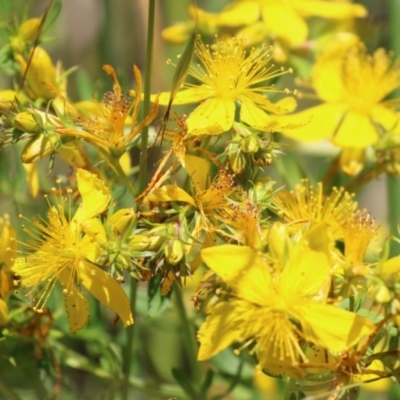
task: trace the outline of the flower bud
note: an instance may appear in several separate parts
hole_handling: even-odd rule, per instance
[[[164,250],[165,259],[169,264],[174,265],[178,264],[182,259],[184,256],[184,249],[182,244],[179,240],[175,239],[173,239],[167,243]]]
[[[164,243],[166,241],[166,237],[164,236],[153,236],[149,237],[149,246],[147,250],[152,251],[158,251]]]
[[[137,234],[132,236],[131,235],[128,245],[131,250],[136,251],[144,251],[149,250],[150,242],[150,238],[145,235],[139,234]]]
[[[379,288],[377,292],[375,294],[375,300],[379,303],[386,303],[390,301],[391,299],[391,295],[389,290],[383,283]]]
[[[246,163],[246,161],[244,157],[239,150],[237,153],[230,154],[229,156],[229,160],[230,166],[232,170],[235,174],[238,174],[242,172],[245,167]]]
[[[24,41],[33,43],[36,39],[39,32],[40,25],[41,23],[41,19],[39,18],[31,18],[22,23],[18,30],[18,34]]]
[[[40,47],[36,47],[33,51],[34,51],[28,71],[26,75],[26,79],[35,98],[43,98],[47,100],[53,99],[56,96],[44,83],[48,84],[54,87],[56,86],[56,72],[50,57],[44,49]],[[27,67],[27,63],[21,55],[16,55],[15,58],[19,63],[21,68],[21,73],[24,74]]]
[[[25,112],[21,112],[17,114],[14,118],[14,126],[18,129],[24,132],[31,133],[38,133],[42,131],[42,127],[40,123],[37,121],[41,121],[41,117],[39,115],[35,115],[30,112],[26,111]]]
[[[290,243],[289,241],[289,237],[287,233],[286,226],[279,222],[275,222],[269,230],[268,237],[269,251],[273,258],[277,260],[282,263],[284,262],[288,249]]]
[[[258,139],[256,136],[252,135],[246,137],[241,140],[240,144],[242,152],[249,154],[252,154],[256,153],[259,149],[259,144]]]
[[[16,98],[21,102],[25,102],[26,100],[25,96],[21,93],[23,92],[18,93],[12,90],[1,90],[0,93],[0,110],[3,111],[9,111],[16,104],[15,102]]]
[[[365,148],[350,148],[348,147],[343,149],[340,158],[340,166],[344,173],[350,176],[355,176],[359,174],[363,169],[366,157],[366,153]]]
[[[115,234],[119,236],[123,236],[126,231],[133,226],[136,221],[137,216],[133,208],[125,208],[119,210],[112,215],[108,220],[106,224],[106,228]]]
[[[22,162],[27,163],[32,163],[46,157],[54,152],[59,139],[58,135],[54,134],[50,135],[46,135],[42,133],[32,138],[26,145],[23,151],[21,156]]]

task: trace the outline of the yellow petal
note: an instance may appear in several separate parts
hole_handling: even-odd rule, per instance
[[[127,150],[120,158],[119,161],[122,168],[125,173],[127,173],[130,171],[131,167],[131,159],[130,154]]]
[[[7,324],[8,320],[8,308],[6,302],[2,299],[0,299],[0,326]]]
[[[354,313],[337,308],[331,305],[322,304],[310,301],[311,302],[303,302],[297,305],[297,309],[302,327],[304,336],[306,340],[336,352],[342,351],[348,349],[359,342],[361,338],[370,335],[374,330],[374,324],[365,318],[359,316]]]
[[[240,116],[241,121],[256,129],[261,130],[271,130],[274,125],[274,122],[268,114],[259,107],[258,107],[251,101],[242,101],[241,107]]]
[[[234,121],[235,105],[233,100],[229,99],[223,99],[213,98],[207,100],[198,107],[189,116],[187,120],[188,132],[189,134],[198,135],[206,134],[213,135],[219,134],[229,130],[232,126]]]
[[[373,124],[368,115],[358,112],[349,111],[345,116],[332,140],[335,145],[342,147],[364,148],[376,143],[379,137],[378,136],[377,129]]]
[[[204,191],[206,187],[209,176],[210,164],[203,158],[195,156],[189,155],[184,157],[183,161],[183,165],[191,179],[193,184],[195,187],[197,193]]]
[[[292,115],[287,115],[274,117],[281,127],[279,130],[287,136],[295,140],[307,142],[312,141],[317,141],[326,138],[331,138],[336,131],[347,109],[346,104],[322,104]]]
[[[255,2],[237,2],[227,6],[223,10],[219,15],[218,22],[219,25],[230,27],[235,27],[245,25],[249,25],[255,23],[259,19],[260,13],[260,6]]]
[[[276,35],[292,44],[302,44],[307,39],[308,29],[306,22],[299,16],[290,3],[286,2],[267,2],[262,8],[262,15],[268,29]]]
[[[296,99],[292,97],[286,97],[274,103],[273,103],[265,96],[252,92],[248,92],[250,93],[246,93],[246,97],[253,101],[256,105],[263,109],[263,110],[277,114],[285,114],[294,111],[297,105]]]
[[[100,214],[107,209],[111,199],[110,191],[100,179],[95,175],[86,170],[78,169],[77,174],[78,189],[82,197],[82,202],[79,207],[73,218],[73,222],[80,223],[85,220],[90,219]]]
[[[170,43],[177,44],[182,44],[186,42],[189,38],[194,28],[194,23],[180,23],[167,28],[162,31],[162,38]]]
[[[79,276],[84,287],[96,298],[104,305],[108,307],[118,315],[125,327],[133,324],[133,317],[131,311],[130,304],[127,296],[120,284],[107,273],[95,265],[88,262],[82,262]]]
[[[378,104],[372,109],[371,114],[372,120],[376,123],[380,124],[384,129],[386,131],[392,131],[395,127],[399,121],[399,115],[393,110],[387,107]]]
[[[208,87],[202,85],[198,86],[180,91],[176,94],[173,100],[173,104],[177,105],[184,104],[198,103],[212,96],[213,94]],[[169,104],[170,98],[170,92],[162,92],[159,96],[159,105],[163,105],[165,106]],[[156,99],[157,95],[152,95],[151,100],[153,103]]]
[[[296,302],[300,298],[317,296],[325,284],[329,283],[330,264],[328,262],[328,258],[324,252],[313,251],[304,247],[299,243],[294,249],[290,259],[285,268],[281,276],[280,283],[280,289],[279,291],[283,298]],[[318,264],[318,268],[314,267]]]
[[[39,178],[36,165],[35,163],[26,164],[28,163],[22,163],[23,166],[26,172],[26,178],[28,185],[29,192],[30,192],[33,198],[37,197],[37,196],[39,192]]]
[[[179,187],[175,185],[166,185],[154,191],[148,195],[146,199],[153,202],[176,201],[182,201],[190,204],[196,207],[196,204],[193,198],[189,194]]]
[[[93,219],[86,220],[82,222],[81,226],[83,231],[90,239],[85,239],[88,240],[92,240],[98,244],[102,244],[106,242],[107,241],[107,237],[105,229],[101,221],[97,218],[91,218]],[[89,258],[87,254],[85,252],[85,256]],[[82,243],[80,243],[80,246],[82,246]]]
[[[205,249],[201,251],[201,257],[208,267],[213,271],[234,290],[238,297],[251,303],[262,305],[271,303],[273,294],[269,293],[271,277],[270,278],[269,266],[265,259],[258,253],[249,247],[245,246],[227,245],[222,245]]]
[[[359,4],[351,4],[343,2],[334,1],[306,0],[294,0],[292,3],[296,10],[300,14],[307,17],[310,16],[319,16],[324,18],[335,19],[344,19],[354,17],[365,17],[368,13],[365,7]]]
[[[319,98],[327,102],[335,102],[344,101],[347,95],[342,76],[343,64],[343,60],[341,53],[337,57],[327,56],[323,56],[318,59],[314,66],[312,74],[312,80],[313,86],[317,93]]]
[[[246,47],[248,48],[258,44],[264,41],[268,36],[269,32],[265,25],[263,21],[259,21],[248,26],[238,31],[235,38],[243,39]]]
[[[69,326],[71,332],[75,333],[86,325],[89,318],[89,305],[88,301],[79,290],[78,291],[74,284],[71,284],[71,275],[68,271],[64,269],[59,273],[57,277],[59,281],[63,284],[64,288],[64,298],[66,310],[68,318]]]
[[[388,276],[399,273],[400,269],[400,256],[399,256],[388,259],[386,262],[383,263],[381,272],[384,276]]]
[[[362,170],[365,162],[366,156],[366,152],[365,148],[352,148],[348,147],[343,149],[340,155],[340,166],[343,172],[350,176],[355,176],[359,174]]]
[[[231,300],[228,302],[222,302],[212,307],[211,313],[203,324],[198,332],[198,338],[200,345],[198,356],[198,360],[206,360],[223,350],[233,343],[241,341],[251,332],[248,332],[250,327],[248,322],[254,319],[257,314],[257,307],[240,300]]]

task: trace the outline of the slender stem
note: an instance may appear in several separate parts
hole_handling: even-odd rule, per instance
[[[122,180],[123,182],[131,193],[134,198],[136,197],[137,193],[137,191],[134,186],[132,182],[129,178],[125,173],[120,164],[118,159],[109,158],[109,162],[117,174]]]
[[[142,111],[143,111],[142,117],[146,115],[149,111],[150,107],[151,83],[153,56],[154,30],[155,30],[155,0],[149,0],[148,17],[147,45],[146,52],[146,63],[144,89],[144,98]],[[148,149],[147,151],[148,141],[148,126],[143,128],[141,136],[141,148],[139,182],[139,192],[142,192],[146,187]]]
[[[153,56],[153,49],[155,21],[155,0],[149,0],[148,19],[147,44],[146,53],[146,64],[144,88],[144,102],[142,110],[142,118],[149,112],[150,106],[151,83],[151,79]],[[127,328],[127,338],[124,357],[124,364],[123,368],[124,376],[124,380],[122,388],[122,400],[128,400],[129,382],[131,366],[132,348],[134,340],[134,325],[132,325]],[[147,182],[147,157],[148,135],[148,127],[144,127],[141,138],[141,152],[139,164],[140,165],[139,174],[139,192],[142,192],[146,188]],[[135,308],[137,288],[137,281],[131,276],[130,291],[130,301],[132,313],[135,313]],[[128,187],[132,193],[136,198],[136,191],[131,183]],[[124,174],[128,181],[130,181]],[[119,167],[122,169],[118,163]]]
[[[389,225],[393,234],[398,235],[398,223],[400,219],[400,207],[397,205],[400,197],[400,176],[394,176],[396,177],[387,176],[388,211]],[[389,23],[390,41],[391,49],[396,57],[400,57],[400,38],[398,32],[398,28],[400,21],[400,4],[399,0],[389,0],[389,14],[388,12]],[[400,244],[392,240],[390,248],[390,255],[393,256],[400,254]],[[399,89],[397,89],[393,95],[397,98],[400,94]]]
[[[126,343],[124,355],[123,366],[123,372],[124,376],[122,384],[122,400],[128,400],[129,389],[130,383],[130,371],[131,367],[132,351],[134,339],[134,325],[131,325],[126,328]],[[136,304],[137,284],[137,280],[131,276],[130,285],[130,304],[132,312],[134,313]]]
[[[187,315],[185,306],[183,300],[182,291],[179,285],[175,283],[174,286],[174,291],[177,309],[181,322],[181,326],[183,337],[184,345],[186,349],[187,354],[191,368],[193,385],[196,389],[200,386],[201,378],[201,370],[200,365],[197,360],[197,356],[198,348],[193,329],[192,328],[192,324]]]
[[[97,148],[99,152],[109,164],[113,169],[117,175],[117,176],[121,178],[132,195],[135,199],[137,192],[131,181],[122,168],[118,159],[112,156],[104,150],[99,147]]]

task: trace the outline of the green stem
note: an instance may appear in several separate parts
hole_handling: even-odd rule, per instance
[[[118,159],[110,158],[108,158],[108,160],[111,166],[112,166],[116,173],[122,180],[134,198],[136,197],[137,193],[137,191],[134,186],[132,182],[129,178],[125,173],[120,164]]]
[[[389,225],[392,233],[398,236],[398,223],[400,219],[400,207],[397,205],[400,198],[400,176],[394,176],[396,177],[387,176],[387,183],[388,205],[388,211]],[[390,41],[391,49],[394,53],[395,57],[400,57],[400,37],[398,33],[398,28],[400,21],[400,2],[397,0],[389,0],[389,11],[388,15],[389,19],[389,23]],[[396,242],[392,241],[390,248],[390,255],[393,256],[400,254],[400,244]],[[400,94],[399,88],[392,95],[397,98]]]
[[[174,291],[176,303],[177,308],[180,319],[184,345],[186,350],[190,365],[191,369],[193,386],[197,389],[199,388],[201,381],[201,370],[199,362],[197,360],[197,356],[198,348],[197,343],[194,332],[192,328],[192,324],[187,315],[185,306],[183,300],[181,287],[176,283],[174,285]]]
[[[148,17],[147,45],[146,50],[146,63],[144,87],[144,98],[142,112],[143,112],[142,117],[146,115],[149,111],[150,107],[151,83],[153,56],[154,30],[155,30],[155,0],[149,0]],[[146,187],[147,183],[147,178],[148,138],[148,126],[143,128],[141,136],[141,152],[139,166],[140,164],[139,183],[139,190],[140,194]]]
[[[128,400],[129,389],[130,383],[130,371],[131,367],[132,351],[134,339],[134,324],[126,327],[126,332],[127,336],[123,363],[123,370],[124,378],[122,384],[122,400]],[[137,280],[131,276],[130,287],[130,303],[131,309],[135,316],[136,297],[137,291]]]
[[[142,110],[142,118],[148,114],[150,108],[151,78],[153,55],[153,51],[155,16],[155,0],[149,0],[148,17],[147,45],[146,52],[146,64],[144,88],[144,102]],[[127,400],[128,398],[130,373],[131,367],[132,348],[134,340],[134,325],[132,325],[127,328],[127,338],[124,357],[124,364],[123,368],[124,376],[124,380],[122,390],[122,399]],[[139,174],[139,192],[141,192],[145,189],[147,182],[147,157],[148,135],[148,127],[144,127],[141,137],[141,152],[139,164],[140,165]],[[135,313],[135,309],[137,286],[137,281],[131,276],[130,295],[131,312]],[[136,191],[131,183],[128,187],[131,191],[135,198],[136,196]],[[130,181],[124,173],[124,175],[130,183]],[[118,166],[122,169],[118,162]]]

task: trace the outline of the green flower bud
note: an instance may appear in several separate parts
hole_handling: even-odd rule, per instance
[[[181,261],[185,254],[184,249],[182,244],[179,240],[175,239],[174,239],[170,241],[169,241],[165,247],[164,252],[165,258],[168,263],[172,265],[176,265],[177,264]]]
[[[42,118],[38,115],[34,115],[30,112],[24,111],[26,112],[21,112],[17,114],[14,118],[14,126],[18,129],[24,132],[33,133],[38,133],[42,131],[42,127],[40,123],[37,122]]]
[[[106,228],[115,234],[122,236],[127,230],[133,226],[137,219],[137,215],[133,208],[125,208],[119,210],[112,215],[108,220],[106,224]]]
[[[46,157],[54,152],[56,148],[59,138],[57,134],[47,135],[42,133],[32,138],[26,145],[23,151],[21,156],[22,162],[27,163],[32,163]]]
[[[253,154],[256,153],[259,149],[259,144],[258,137],[252,135],[242,139],[240,143],[241,149],[243,153]]]
[[[242,172],[245,167],[246,163],[245,157],[241,154],[240,150],[239,152],[232,154],[229,155],[229,160],[230,166],[232,170],[235,174],[238,174]]]
[[[136,251],[144,251],[149,250],[150,242],[150,238],[145,235],[139,234],[137,234],[132,236],[131,235],[128,245],[131,250]]]
[[[149,246],[147,250],[152,251],[158,251],[164,243],[166,241],[166,237],[164,236],[153,236],[149,237]]]

